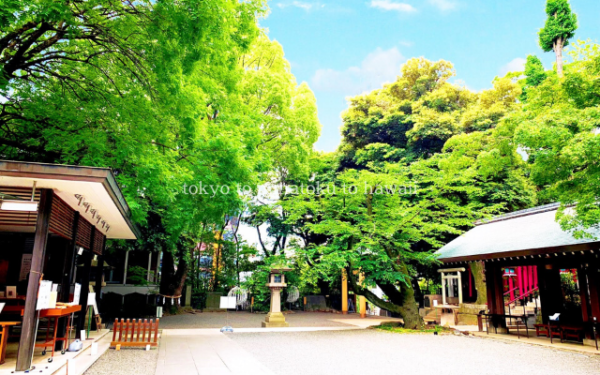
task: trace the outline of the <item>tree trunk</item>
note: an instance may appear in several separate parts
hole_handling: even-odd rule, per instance
[[[482,305],[487,303],[487,290],[486,283],[484,278],[484,274],[485,268],[484,262],[480,261],[470,262],[470,269],[474,279],[475,287],[477,294],[477,299],[475,303]]]
[[[411,284],[403,285],[402,291],[399,291],[394,285],[382,283],[378,285],[390,300],[389,302],[383,300],[365,288],[363,288],[357,284],[356,279],[350,268],[346,269],[351,288],[355,293],[366,297],[368,301],[381,308],[399,314],[404,321],[404,327],[410,329],[420,329],[424,325],[422,317],[419,315],[418,306],[415,301],[414,291]]]
[[[165,297],[165,305],[171,305],[171,298],[181,296],[187,275],[188,269],[188,265],[182,252],[186,250],[180,250],[177,268],[175,271],[175,260],[173,254],[166,250],[163,255],[162,276],[160,286],[160,294]],[[173,305],[179,308],[179,299],[173,299]]]
[[[554,50],[556,55],[557,73],[557,74],[559,78],[563,78],[563,54],[562,56],[564,45],[564,41],[560,37],[554,44]]]

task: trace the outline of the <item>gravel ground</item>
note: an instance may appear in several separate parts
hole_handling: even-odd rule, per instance
[[[158,358],[158,349],[153,349],[146,351],[145,349],[131,348],[124,348],[119,351],[110,349],[95,362],[83,375],[155,375]]]
[[[553,375],[600,374],[600,356],[590,356],[519,343],[509,343],[488,339],[450,335],[438,336],[431,334],[401,334],[371,330],[356,331],[347,331],[276,333],[235,333],[226,335],[239,344],[275,373],[283,375],[299,375],[342,374],[346,375],[383,374],[417,374],[422,373],[452,375],[507,375]]]
[[[220,328],[226,325],[228,319],[229,324],[234,328],[254,328],[261,327],[261,322],[264,321],[266,314],[242,312],[211,312],[201,313],[199,312],[195,314],[188,313],[177,315],[164,317],[160,319],[160,328],[165,329],[204,328]],[[358,319],[358,315],[354,314],[345,315],[332,313],[302,312],[285,314],[286,320],[294,327],[348,327],[348,324],[333,321],[333,320],[350,319]]]

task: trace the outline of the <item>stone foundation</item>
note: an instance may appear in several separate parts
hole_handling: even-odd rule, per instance
[[[262,322],[262,327],[289,327],[289,323],[286,322],[285,319],[284,315],[280,312],[270,312],[272,313],[268,313],[266,317],[264,322]]]

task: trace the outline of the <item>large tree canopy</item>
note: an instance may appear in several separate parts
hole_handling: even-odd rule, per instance
[[[0,95],[0,156],[9,159],[109,167],[113,169],[134,215],[144,234],[138,246],[151,250],[165,250],[162,293],[174,295],[183,286],[188,260],[203,234],[209,238],[221,230],[227,215],[237,215],[245,203],[238,187],[247,186],[254,190],[270,172],[281,169],[302,171],[320,131],[314,96],[306,84],[297,85],[280,46],[266,37],[258,26],[258,20],[266,11],[264,1],[200,0],[119,1],[101,0],[60,2],[44,0],[40,1],[7,1],[1,6],[0,57]]]

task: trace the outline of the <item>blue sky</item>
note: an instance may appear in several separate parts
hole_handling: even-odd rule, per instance
[[[400,65],[409,58],[423,56],[432,60],[444,59],[453,62],[458,76],[454,77],[473,90],[489,88],[494,77],[519,68],[528,54],[537,54],[548,68],[552,67],[554,54],[542,52],[538,45],[537,32],[545,22],[545,0],[304,0],[269,0],[271,12],[260,24],[269,30],[269,36],[282,44],[286,55],[299,82],[306,81],[314,91],[318,102],[319,118],[323,126],[322,135],[316,145],[317,150],[333,151],[340,142],[339,128],[341,124],[340,114],[347,106],[346,97],[381,87],[382,83],[394,81],[399,72]],[[598,41],[600,37],[600,0],[571,0],[572,8],[579,16],[579,28],[575,38]]]

